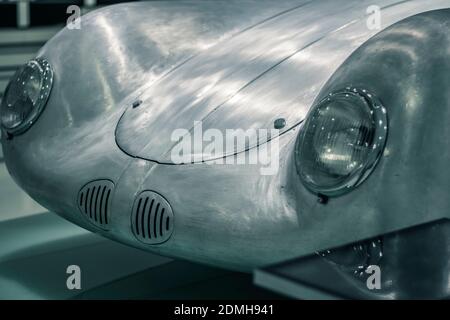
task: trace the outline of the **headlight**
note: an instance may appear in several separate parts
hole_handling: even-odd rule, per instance
[[[328,196],[335,196],[346,192],[362,183],[372,171],[379,159],[384,149],[388,130],[386,110],[376,98],[365,90],[348,88],[331,94],[311,109],[303,125],[298,138],[295,151],[296,168],[304,185],[312,192]]]
[[[16,72],[5,91],[1,106],[0,114],[2,127],[9,133],[16,135],[24,132],[31,126],[41,113],[49,97],[53,81],[53,72],[50,65],[46,60],[38,58],[29,62],[23,66]]]

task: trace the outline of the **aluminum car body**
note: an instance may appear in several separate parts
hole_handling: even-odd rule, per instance
[[[133,3],[108,7],[83,16],[81,30],[64,29],[43,47],[37,55],[51,62],[55,76],[52,92],[46,107],[38,121],[26,132],[9,140],[3,135],[2,141],[8,170],[20,186],[42,205],[80,226],[129,245],[162,254],[240,270],[244,270],[377,236],[386,233],[448,217],[450,181],[447,119],[450,111],[448,96],[448,61],[444,60],[450,49],[448,32],[449,10],[423,12],[450,7],[449,1],[381,1],[383,30],[369,30],[366,10],[372,1],[324,1],[254,1]],[[350,193],[331,199],[326,206],[317,202],[317,196],[306,190],[298,179],[293,158],[296,137],[310,106],[333,90],[349,85],[364,86],[382,100],[388,111],[391,132],[380,163],[367,181]],[[174,144],[170,139],[171,132],[178,128],[192,129],[194,121],[202,121],[205,127],[223,130],[237,128],[270,129],[277,118],[285,118],[287,125],[277,140],[280,145],[280,168],[275,176],[263,176],[258,165],[214,165],[203,163],[174,165],[168,156]],[[153,190],[164,196],[173,208],[174,230],[169,240],[156,246],[138,242],[132,232],[130,216],[136,196],[146,190]],[[77,206],[77,196],[83,186],[96,179],[108,179],[114,183],[109,230],[98,229],[83,217]],[[238,157],[245,156],[246,150],[236,150]],[[138,99],[143,103],[137,108],[131,108]]]

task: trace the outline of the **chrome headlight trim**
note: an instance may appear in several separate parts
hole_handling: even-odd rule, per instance
[[[310,191],[316,194],[330,197],[339,196],[351,191],[365,181],[373,171],[380,159],[386,144],[388,133],[388,120],[386,108],[382,104],[380,100],[366,90],[353,87],[346,87],[345,89],[339,90],[331,93],[325,98],[311,108],[301,128],[298,138],[296,142],[294,158],[297,172],[304,186]],[[356,99],[362,102],[361,104],[368,108],[369,122],[371,126],[372,137],[365,150],[367,155],[363,163],[342,179],[336,181],[335,185],[322,185],[312,178],[314,174],[302,165],[305,149],[305,141],[308,137],[307,133],[312,117],[321,109],[340,99],[342,100],[349,99]]]
[[[1,127],[8,133],[12,135],[18,135],[23,133],[30,128],[40,115],[45,107],[51,92],[54,78],[54,74],[50,64],[45,58],[37,58],[28,62],[17,71],[9,83],[5,91],[0,108],[1,118]],[[13,110],[17,102],[31,104],[27,113],[23,115],[23,118],[14,125],[9,125],[5,124],[4,117],[17,110]],[[30,71],[39,75],[39,89],[35,92],[36,96],[35,101],[32,101],[29,95],[30,93],[25,90],[28,83],[23,79],[25,72]],[[20,91],[20,95],[16,93]]]

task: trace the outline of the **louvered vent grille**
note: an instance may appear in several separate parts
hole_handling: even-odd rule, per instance
[[[173,229],[173,221],[174,219],[172,210],[169,204],[162,196],[155,192],[151,191],[144,191],[136,198],[133,206],[132,217],[132,229],[135,236],[141,241],[148,244],[158,244],[168,240],[172,233]]]
[[[78,196],[78,206],[82,215],[86,217],[93,224],[103,229],[108,229],[109,219],[109,214],[111,206],[112,194],[115,185],[110,180],[97,180],[89,183],[80,190]]]

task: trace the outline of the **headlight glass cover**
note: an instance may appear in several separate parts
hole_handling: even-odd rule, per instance
[[[374,96],[363,89],[351,88],[347,88],[330,94],[311,109],[302,127],[296,144],[295,157],[297,171],[304,185],[312,192],[328,196],[336,196],[349,191],[363,182],[372,171],[379,159],[384,149],[387,137],[388,128],[386,110]]]
[[[50,94],[53,82],[53,72],[49,63],[45,59],[40,58],[30,61],[20,68],[15,74],[6,88],[4,96],[2,100],[0,113],[1,125],[8,133],[16,135],[24,132],[34,123],[44,108]]]

